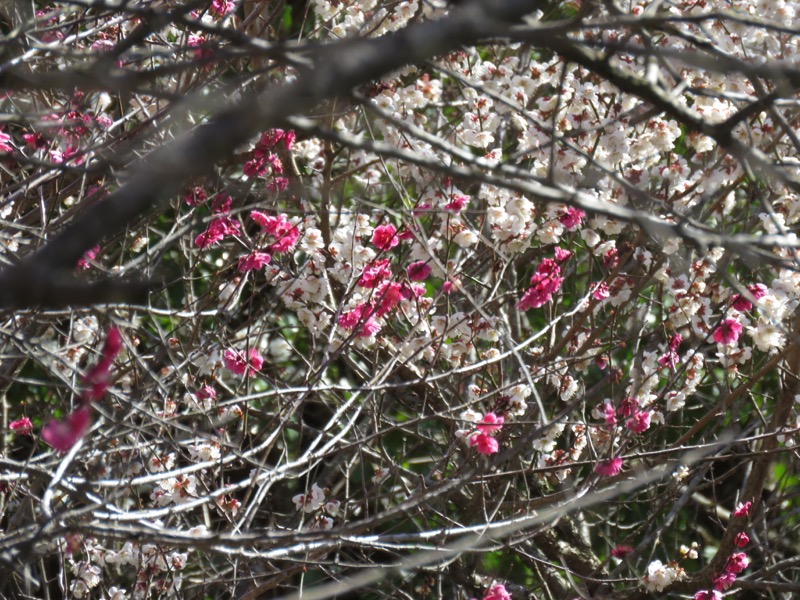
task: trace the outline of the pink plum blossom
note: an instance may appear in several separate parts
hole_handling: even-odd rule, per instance
[[[226,237],[238,234],[240,230],[240,226],[239,222],[229,217],[217,217],[210,222],[206,230],[195,238],[195,244],[198,248],[205,249],[220,242]]]
[[[214,196],[212,207],[212,212],[216,214],[226,214],[230,211],[233,201],[232,197],[228,194],[224,193],[219,193]]]
[[[612,248],[606,252],[603,259],[604,265],[606,269],[611,270],[617,266],[619,261],[618,252],[617,248]]]
[[[112,327],[108,332],[101,354],[101,359],[87,374],[84,381],[88,388],[84,393],[83,398],[85,402],[99,401],[102,398],[110,382],[111,377],[110,372],[114,360],[122,348],[122,337],[119,331],[116,327]]]
[[[713,338],[718,344],[727,345],[735,345],[742,331],[742,326],[737,319],[731,318],[725,318],[715,330],[713,334]]]
[[[494,584],[488,589],[484,595],[483,600],[511,600],[512,597],[503,584]]]
[[[382,259],[373,261],[365,266],[357,284],[362,287],[375,288],[386,279],[392,276],[392,272],[389,265],[390,259]]]
[[[263,267],[269,263],[271,259],[271,255],[264,252],[254,251],[249,254],[239,258],[237,269],[242,273],[263,268]]]
[[[235,3],[229,0],[213,0],[211,5],[209,11],[212,15],[218,18],[223,17],[232,12],[236,7]]]
[[[750,539],[745,532],[740,532],[735,536],[734,543],[737,547],[741,548],[745,546],[749,543]]]
[[[89,268],[91,261],[95,260],[101,249],[99,245],[95,245],[84,253],[81,259],[78,260],[76,268],[85,270]]]
[[[10,145],[11,139],[12,139],[10,135],[4,132],[0,132],[0,152],[13,152],[14,148]]]
[[[499,449],[499,443],[494,437],[482,432],[476,432],[470,438],[470,445],[475,448],[479,453],[487,455],[497,453]]]
[[[552,259],[544,259],[538,267],[531,279],[531,286],[516,305],[521,310],[528,310],[534,308],[539,308],[550,300],[553,294],[559,290],[564,280],[560,275],[561,271],[557,263]]]
[[[466,206],[471,197],[462,195],[453,198],[449,203],[445,204],[444,209],[450,212],[456,213],[462,211]]]
[[[568,207],[558,218],[561,223],[569,230],[573,230],[580,226],[585,215],[583,211],[573,207]]]
[[[748,516],[750,512],[752,506],[752,502],[748,501],[747,502],[741,503],[735,508],[733,515],[735,517],[739,517]]]
[[[611,553],[614,557],[622,559],[626,557],[633,552],[634,548],[629,545],[619,545],[612,549]]]
[[[381,326],[374,317],[375,309],[370,303],[362,303],[352,309],[341,314],[337,321],[340,326],[347,330],[357,330],[358,337],[369,337],[375,334],[381,330]]]
[[[488,412],[483,418],[480,423],[477,424],[477,429],[485,434],[489,434],[500,430],[504,422],[504,416],[499,416],[492,412]]]
[[[568,250],[562,248],[557,245],[554,249],[555,260],[560,263],[566,261],[572,256],[572,252]]]
[[[370,318],[374,311],[373,306],[367,303],[364,303],[357,305],[352,309],[341,314],[338,320],[339,325],[348,330],[354,329],[358,325],[360,321]]]
[[[23,418],[13,421],[9,423],[9,429],[18,433],[22,435],[31,433],[33,427],[32,423],[28,417],[23,417]]]
[[[408,265],[407,270],[407,274],[410,281],[417,282],[426,280],[430,275],[432,271],[431,267],[425,261],[417,261]]]
[[[743,551],[738,553],[733,553],[729,559],[726,566],[726,571],[732,573],[737,574],[746,569],[749,564],[749,559]]]
[[[620,402],[620,406],[618,410],[619,414],[625,417],[630,417],[637,413],[639,408],[639,403],[637,399],[633,397],[626,397]]]
[[[378,302],[375,312],[377,317],[381,317],[393,310],[407,294],[404,294],[403,286],[396,282],[384,282],[376,291],[375,296]]]
[[[396,228],[390,224],[380,225],[374,229],[371,239],[372,244],[377,248],[383,251],[388,251],[395,247],[399,244],[399,239],[396,233]]]
[[[644,411],[637,411],[631,418],[627,420],[625,424],[627,428],[635,433],[642,433],[648,429],[649,429],[651,423],[652,411],[648,410]]]
[[[598,282],[594,287],[592,294],[592,296],[595,300],[600,301],[607,299],[610,295],[609,287],[606,282]]]
[[[72,412],[65,421],[52,420],[46,424],[42,431],[42,439],[49,445],[60,452],[67,452],[84,436],[90,425],[90,411],[88,406],[81,406]]]
[[[289,179],[285,177],[272,177],[267,184],[268,191],[275,193],[285,190],[289,184]]]
[[[722,600],[723,596],[720,591],[714,590],[704,590],[696,592],[693,598],[695,600]]]
[[[207,60],[214,56],[214,51],[207,47],[203,47],[207,44],[207,39],[204,35],[190,34],[187,40],[187,43],[190,48],[194,48],[193,54],[196,59]]]
[[[262,368],[264,360],[256,348],[250,348],[246,357],[241,351],[232,348],[228,348],[224,353],[223,358],[227,369],[237,375],[248,377],[256,374]]]
[[[602,476],[616,476],[621,470],[623,462],[622,458],[618,457],[601,461],[597,463],[594,469],[595,473]]]
[[[679,355],[675,352],[670,350],[658,358],[658,363],[661,367],[666,368],[674,368],[678,364],[680,360]]]
[[[204,384],[198,391],[196,395],[198,399],[203,400],[208,399],[212,401],[216,401],[217,394],[216,390],[212,387],[206,384]]]
[[[199,206],[207,201],[207,195],[204,189],[200,186],[196,186],[185,192],[184,197],[183,197],[185,204],[192,207]]]
[[[294,248],[300,237],[300,232],[298,228],[289,221],[287,216],[283,214],[275,216],[267,215],[259,211],[251,211],[250,218],[255,221],[270,235],[277,240],[270,246],[270,250],[274,253],[284,253]]]
[[[616,411],[613,405],[609,402],[605,402],[602,406],[601,409],[606,425],[615,426],[617,423]]]
[[[246,162],[243,166],[243,173],[248,177],[257,177],[263,175],[267,169],[266,161],[264,157],[256,157]]]
[[[735,294],[732,299],[732,307],[741,312],[748,311],[753,308],[752,302],[741,294]],[[755,300],[759,300],[765,296],[766,296],[768,289],[764,284],[759,283],[747,286],[748,290]]]
[[[725,590],[731,587],[736,580],[736,574],[731,572],[726,571],[721,574],[717,575],[713,580],[713,586],[715,590]]]

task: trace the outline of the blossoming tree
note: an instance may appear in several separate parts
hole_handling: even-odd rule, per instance
[[[792,597],[800,590],[796,443],[800,371],[796,224],[800,218],[798,67],[800,37],[792,4],[756,0],[652,2],[362,0],[39,3],[5,8],[0,176],[3,439],[0,460],[0,560],[9,576],[0,581],[0,595],[11,597],[128,598],[521,598]]]

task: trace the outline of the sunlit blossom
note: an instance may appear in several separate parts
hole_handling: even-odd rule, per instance
[[[742,326],[737,319],[731,318],[725,318],[720,323],[713,333],[713,338],[718,344],[727,345],[735,345],[742,331]]]

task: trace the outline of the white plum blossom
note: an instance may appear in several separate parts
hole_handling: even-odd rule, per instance
[[[644,579],[645,587],[650,591],[662,592],[669,585],[683,577],[684,570],[678,566],[668,565],[663,564],[660,560],[654,560],[647,566],[647,574]]]
[[[326,497],[326,492],[318,484],[314,483],[310,494],[298,494],[292,498],[292,502],[294,502],[297,509],[309,513],[313,512],[320,508],[325,503]]]

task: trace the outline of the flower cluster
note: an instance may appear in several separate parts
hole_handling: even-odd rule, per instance
[[[63,421],[52,420],[46,424],[42,431],[42,438],[48,445],[61,452],[67,452],[85,435],[91,424],[91,404],[102,399],[110,382],[110,372],[115,359],[122,348],[122,338],[118,329],[113,327],[108,331],[99,362],[88,372],[84,380],[86,387],[79,406]]]
[[[516,306],[521,310],[528,310],[541,307],[546,303],[551,300],[552,295],[559,291],[564,280],[561,276],[561,270],[559,265],[554,259],[544,259],[539,265],[536,270],[530,281],[530,286]]]
[[[310,494],[301,494],[295,495],[292,499],[297,509],[303,512],[312,514],[313,518],[310,529],[327,530],[332,528],[334,524],[333,517],[339,516],[341,508],[341,501],[326,499],[330,491],[326,488],[322,489],[314,482]]]
[[[727,558],[722,572],[715,574],[713,581],[713,589],[709,590],[702,590],[695,593],[694,600],[718,600],[723,597],[722,592],[728,589],[735,583],[737,576],[749,566],[749,559],[745,552],[734,552]],[[749,515],[752,503],[748,501],[737,506],[733,513],[734,518],[745,518]],[[734,544],[739,548],[744,548],[750,541],[746,533],[739,531],[734,538]]]

